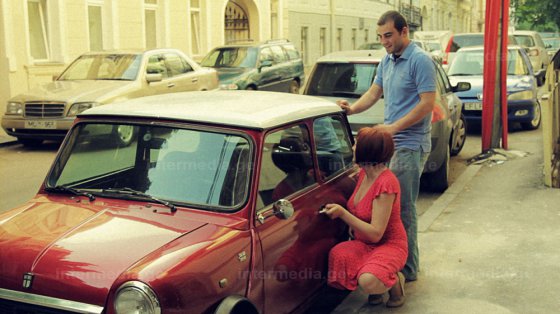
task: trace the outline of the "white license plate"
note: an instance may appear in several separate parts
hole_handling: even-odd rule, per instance
[[[26,120],[25,123],[25,128],[30,129],[56,129],[56,121],[48,121],[30,120]]]
[[[465,107],[464,105],[465,110],[482,110],[482,104],[481,102],[478,102],[474,103],[465,103]]]

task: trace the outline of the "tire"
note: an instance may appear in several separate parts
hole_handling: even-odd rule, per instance
[[[136,134],[134,126],[126,125],[120,125],[114,127],[113,133],[119,146],[124,147],[129,146],[132,142],[134,139]]]
[[[529,122],[525,123],[521,123],[521,126],[526,130],[533,130],[538,129],[541,123],[541,107],[539,102],[537,101],[534,106],[533,113],[533,119]]]
[[[20,142],[23,146],[28,147],[36,147],[40,146],[43,142],[43,140],[41,139],[20,138],[19,138],[18,137],[18,142]]]
[[[449,186],[449,172],[450,150],[448,145],[445,159],[439,169],[434,172],[425,174],[425,181],[423,185],[427,189],[432,192],[443,193]]]
[[[296,80],[292,80],[289,87],[289,92],[295,94],[299,94],[300,92],[300,85],[298,81]]]
[[[459,124],[456,131],[455,131],[451,140],[451,147],[450,154],[451,156],[455,156],[459,154],[463,147],[466,141],[467,134],[466,133],[466,122],[465,118],[463,114],[461,114],[458,124]]]
[[[254,91],[257,90],[255,86],[251,85],[250,85],[246,87],[246,90]]]

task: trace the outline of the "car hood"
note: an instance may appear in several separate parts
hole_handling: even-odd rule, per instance
[[[479,75],[475,76],[449,76],[450,82],[452,85],[456,85],[459,82],[469,82],[471,85],[471,89],[467,91],[457,92],[456,95],[461,98],[476,98],[478,94],[483,93],[483,77]],[[531,89],[531,86],[534,86],[534,80],[532,77],[523,75],[521,76],[507,75],[507,93],[509,94],[512,92],[524,90]]]
[[[22,206],[0,216],[0,288],[14,290],[66,299],[71,295],[72,300],[102,306],[115,279],[132,265],[151,252],[187,233],[204,226],[208,222],[185,219],[185,216],[171,215],[166,209],[155,213],[153,208],[145,207],[140,203],[120,207],[114,203],[108,203],[98,200],[90,204],[86,202],[76,202],[76,198],[65,196],[39,196]],[[34,275],[32,286],[28,289],[23,288],[23,275],[29,272]]]
[[[18,101],[22,102],[33,101],[50,101],[71,103],[93,101],[101,102],[105,99],[111,98],[113,95],[122,94],[126,90],[135,86],[136,82],[132,81],[104,80],[75,80],[71,81],[55,81],[50,83],[44,84],[32,89],[25,93],[14,97],[11,101]]]
[[[358,114],[354,114],[347,117],[351,127],[354,134],[361,128],[371,126],[384,123],[384,100],[379,98],[378,102],[367,110]],[[321,96],[319,97],[333,102],[339,101],[343,97],[333,97]],[[354,99],[347,98],[347,99],[351,104],[358,100]]]
[[[218,75],[220,83],[229,83],[233,81],[238,79],[241,76],[250,71],[250,69],[244,68],[215,68],[218,73]]]

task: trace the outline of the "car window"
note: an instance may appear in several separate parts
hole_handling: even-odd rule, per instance
[[[237,134],[223,133],[146,125],[83,123],[72,130],[69,136],[70,145],[66,146],[63,154],[68,157],[59,160],[55,170],[48,179],[49,186],[66,185],[117,198],[126,198],[126,196],[104,192],[103,189],[129,188],[146,193],[160,199],[204,209],[219,208],[223,210],[236,209],[245,203],[248,197],[251,159],[251,148],[247,139]],[[116,144],[119,130],[130,130],[130,141],[126,146]]]
[[[275,64],[282,63],[287,61],[287,57],[284,52],[280,46],[271,46],[270,48],[272,52],[273,59]]]
[[[260,62],[267,61],[267,60],[274,61],[272,50],[268,47],[266,47],[262,49],[259,55],[259,60]]]
[[[291,60],[299,59],[300,57],[299,53],[293,45],[282,45],[282,47],[286,52],[290,61]]]
[[[508,50],[508,71],[508,75],[529,75],[529,70],[526,63],[520,53],[519,50]]]
[[[448,78],[443,69],[438,63],[434,62],[436,69],[439,74],[440,79],[441,77],[442,89],[443,87],[442,92],[443,93],[445,94],[451,92],[452,88]]]
[[[472,51],[462,51],[458,52],[453,62],[448,70],[448,76],[458,76],[479,75],[483,75],[483,62],[484,58],[483,54],[483,50],[476,50]]]
[[[515,38],[518,44],[522,46],[531,47],[536,46],[534,42],[532,37],[528,35],[514,35]]]
[[[62,74],[59,78],[59,80],[134,80],[137,76],[141,60],[141,55],[131,54],[97,54],[95,55],[87,55],[81,56],[72,63]]]
[[[169,73],[171,77],[183,74],[193,70],[191,66],[189,65],[185,59],[178,55],[174,53],[167,53],[163,56],[165,56],[165,64]]]
[[[360,64],[358,63],[317,63],[309,84],[307,94],[319,96],[354,97],[359,97],[368,90],[372,83],[377,69],[377,64],[371,63]]]
[[[314,139],[317,155],[318,164],[322,177],[327,178],[338,173],[342,170],[351,166],[353,158],[352,144],[349,140],[349,135],[339,117],[327,116],[315,120],[313,126]]]
[[[163,78],[167,78],[171,75],[169,75],[167,65],[166,67],[164,56],[160,54],[156,54],[158,55],[153,55],[149,57],[148,64],[147,63],[146,73],[149,74],[161,74]]]
[[[455,35],[453,38],[451,46],[450,52],[457,52],[460,48],[467,47],[484,45],[484,39],[482,34],[478,34],[476,35]]]
[[[229,67],[252,68],[256,66],[257,55],[258,49],[251,47],[229,47],[212,50],[202,61],[200,65],[207,67]]]
[[[309,140],[309,133],[307,129],[304,125],[297,125],[268,134],[265,139],[262,158],[262,165],[258,188],[260,201],[258,203],[263,207],[271,204],[277,200],[286,197],[303,189],[311,185],[316,182],[313,170],[314,166],[312,158],[311,147]]]

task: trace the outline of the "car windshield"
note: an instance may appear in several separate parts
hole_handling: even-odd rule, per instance
[[[139,70],[142,56],[138,54],[101,54],[93,55],[89,54],[80,57],[71,64],[57,80],[135,80]]]
[[[459,51],[448,70],[448,76],[468,76],[472,75],[474,76],[483,75],[484,55],[483,50],[472,50],[468,51]],[[507,60],[508,66],[508,75],[528,75],[528,70],[519,51],[510,49],[508,52]]]
[[[516,40],[519,45],[527,47],[531,47],[536,46],[532,37],[533,36],[527,35],[514,35],[514,36]]]
[[[236,210],[247,200],[251,160],[250,145],[247,139],[237,134],[219,133],[194,129],[186,129],[148,125],[110,124],[104,123],[80,123],[71,130],[52,171],[47,178],[47,188],[61,187],[98,196],[127,199],[140,196],[176,204],[211,210]],[[135,191],[131,193],[116,193]]]
[[[258,49],[254,47],[230,47],[224,48],[216,49],[212,51],[202,60],[201,65],[207,67],[224,67],[247,68],[252,68],[256,67],[257,57],[258,53]]]
[[[368,90],[372,83],[377,69],[377,64],[371,63],[362,64],[356,63],[318,63],[312,76],[308,89],[307,94],[311,95],[322,96],[347,97],[359,98],[364,93]]]

